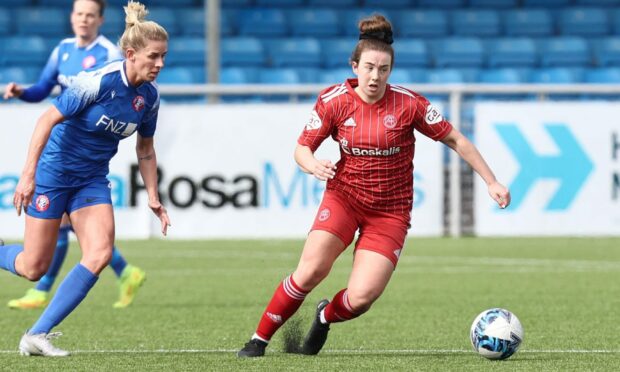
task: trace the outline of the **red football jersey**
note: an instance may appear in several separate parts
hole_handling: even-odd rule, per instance
[[[345,83],[327,88],[320,93],[310,119],[298,140],[298,144],[307,146],[314,152],[329,135],[340,144],[341,159],[337,164],[336,177],[327,181],[327,189],[334,190],[364,206],[385,212],[409,215],[413,201],[413,161],[415,149],[415,130],[434,140],[442,140],[453,128],[430,103],[426,98],[405,88],[388,84],[384,95],[378,102],[371,104],[364,102],[353,89],[358,85],[357,79],[349,79]]]

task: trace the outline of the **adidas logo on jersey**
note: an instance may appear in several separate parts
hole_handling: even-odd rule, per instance
[[[350,117],[344,122],[344,126],[355,127],[356,127],[356,123],[352,117]]]
[[[273,321],[279,324],[282,323],[282,317],[279,315],[268,312],[266,312],[266,315]]]

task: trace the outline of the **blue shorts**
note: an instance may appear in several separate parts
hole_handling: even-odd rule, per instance
[[[37,185],[31,203],[25,212],[30,216],[43,219],[54,219],[61,218],[65,212],[69,214],[75,210],[89,206],[100,204],[112,204],[111,193],[111,185],[107,178],[103,177],[94,180],[85,185],[74,187],[52,187]]]

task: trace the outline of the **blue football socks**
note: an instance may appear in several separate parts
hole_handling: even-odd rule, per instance
[[[18,254],[23,251],[23,245],[8,245],[6,246],[0,246],[0,268],[5,269],[3,270],[9,271],[16,275],[20,275],[15,271],[15,261]]]
[[[121,278],[120,277],[123,271],[127,265],[127,263],[123,257],[120,253],[116,246],[113,247],[113,252],[111,260],[109,264],[109,265],[114,271],[117,277]]]
[[[56,293],[47,307],[35,324],[28,332],[31,334],[49,333],[53,327],[57,325],[79,305],[99,278],[81,264],[77,264],[68,274],[61,283]]]

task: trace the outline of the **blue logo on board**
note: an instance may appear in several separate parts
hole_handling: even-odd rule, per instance
[[[573,201],[588,177],[593,170],[594,166],[590,159],[566,124],[556,123],[544,124],[545,130],[553,140],[559,150],[559,154],[547,155],[537,154],[515,124],[496,124],[495,127],[501,138],[506,143],[519,165],[519,171],[509,187],[511,192],[512,200],[509,210],[514,210],[518,209],[529,191],[538,180],[559,179],[560,185],[554,195],[545,206],[545,211],[557,211],[567,209]]]

